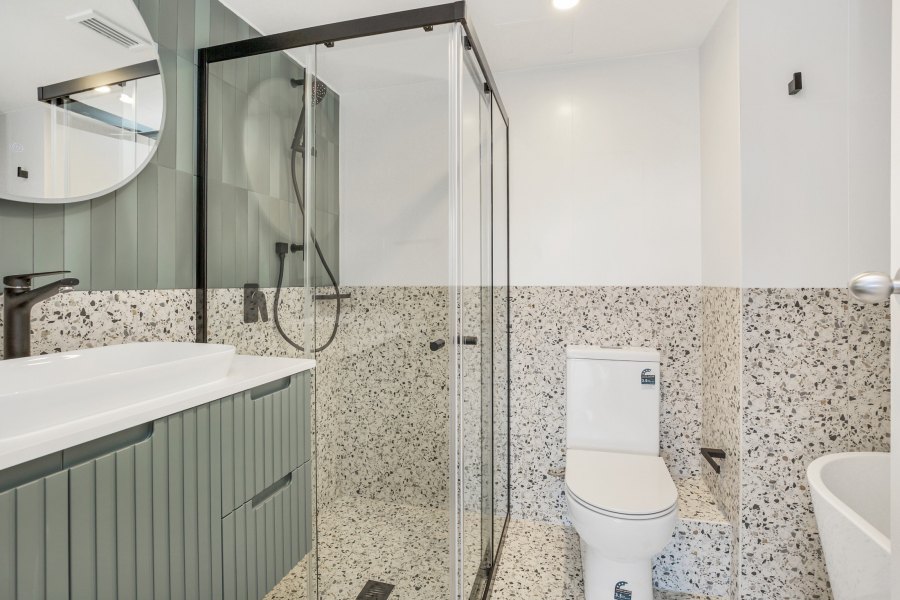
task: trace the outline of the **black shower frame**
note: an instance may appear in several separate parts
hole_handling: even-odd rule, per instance
[[[511,442],[510,433],[511,357],[511,315],[510,258],[509,118],[485,54],[468,14],[466,1],[462,0],[449,3],[306,28],[198,49],[198,95],[197,194],[196,269],[197,287],[196,310],[196,338],[199,343],[208,342],[208,279],[207,266],[208,218],[208,110],[209,68],[211,64],[269,53],[322,44],[330,45],[342,41],[422,28],[429,29],[436,26],[457,23],[462,24],[466,37],[466,50],[472,51],[486,81],[486,90],[496,103],[506,126],[506,274],[507,327],[505,332],[507,344],[507,375],[506,380],[507,402],[507,510],[500,541],[489,571],[481,582],[476,581],[475,586],[483,585],[483,599],[489,597],[498,558],[502,552],[511,513]]]

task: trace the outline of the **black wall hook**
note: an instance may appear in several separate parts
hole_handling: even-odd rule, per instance
[[[803,88],[802,81],[802,74],[803,73],[799,72],[794,73],[792,81],[788,85],[789,95],[795,95],[799,93]]]

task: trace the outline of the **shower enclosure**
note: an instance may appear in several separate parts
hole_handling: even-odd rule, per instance
[[[198,340],[231,343],[243,354],[316,358],[317,363],[310,398],[314,475],[306,506],[312,551],[296,566],[282,562],[266,577],[297,598],[360,598],[472,599],[485,596],[500,549],[509,508],[509,429],[508,120],[463,1],[266,36],[248,34],[247,39],[199,51],[198,240]]]

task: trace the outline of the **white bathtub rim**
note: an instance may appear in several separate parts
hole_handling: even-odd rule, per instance
[[[825,455],[814,460],[807,468],[807,477],[812,491],[816,493],[834,509],[842,515],[882,549],[887,553],[891,554],[891,539],[865,519],[833,493],[824,482],[822,478],[822,470],[829,464],[847,458],[860,458],[868,456],[890,457],[890,453],[880,452],[845,452]]]

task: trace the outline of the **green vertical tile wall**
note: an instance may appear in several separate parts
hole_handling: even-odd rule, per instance
[[[210,71],[208,127],[209,138],[209,186],[208,270],[209,286],[215,288],[240,288],[246,283],[257,283],[264,287],[275,287],[280,264],[273,248],[276,242],[303,243],[303,223],[291,176],[291,160],[295,162],[299,189],[303,192],[303,159],[291,152],[291,145],[301,112],[303,88],[291,86],[291,80],[304,78],[304,71],[283,53],[232,60],[213,65]],[[313,225],[321,248],[336,276],[339,272],[339,96],[331,89],[316,109],[317,128],[316,221]],[[303,258],[293,253],[287,257],[283,284],[287,286],[301,285],[303,280]],[[329,285],[329,280],[317,259],[313,285]],[[227,33],[237,26],[225,14],[222,26]]]
[[[252,33],[249,27],[216,0],[135,0],[151,35],[158,44],[166,91],[166,118],[158,150],[151,163],[132,183],[104,197],[75,204],[57,205],[28,204],[0,199],[0,274],[68,269],[81,281],[80,290],[191,288],[195,286],[196,172],[197,48],[248,38]],[[240,81],[246,91],[249,73],[245,70],[240,76],[234,71],[233,85]],[[210,142],[216,138],[211,130]]]

